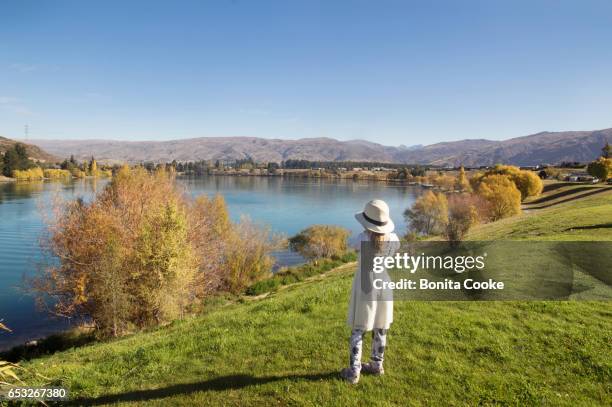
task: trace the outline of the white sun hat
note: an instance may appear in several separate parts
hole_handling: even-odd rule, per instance
[[[384,234],[391,233],[394,229],[394,224],[389,215],[389,207],[384,201],[376,199],[367,203],[363,211],[355,214],[355,217],[359,223],[372,232]]]

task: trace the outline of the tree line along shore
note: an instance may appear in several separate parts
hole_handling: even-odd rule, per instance
[[[50,163],[32,159],[28,156],[25,145],[20,143],[16,143],[1,156],[0,163],[0,181],[31,181],[49,179],[62,179],[96,177],[111,177],[113,173],[114,168],[110,166],[99,166],[94,157],[87,161],[79,162],[72,156],[60,163]]]
[[[279,163],[275,162],[260,163],[248,158],[239,160],[208,160],[181,162],[175,160],[167,163],[145,162],[138,164],[150,171],[162,167],[171,167],[179,175],[199,176],[208,175],[253,176],[270,176],[330,179],[363,180],[407,184],[415,184],[447,190],[453,190],[455,178],[460,171],[467,171],[468,177],[491,168],[487,166],[475,168],[429,166],[371,162],[287,160]],[[24,144],[18,143],[6,152],[0,161],[0,172],[4,181],[19,180],[62,179],[92,177],[109,177],[120,169],[123,164],[99,165],[93,156],[88,160],[80,162],[72,156],[60,163],[48,163],[29,159]],[[585,182],[612,182],[612,172],[611,147],[606,143],[599,158],[591,163],[565,162],[555,166],[546,164],[519,168],[523,170],[536,172],[541,179],[554,179],[562,181]]]

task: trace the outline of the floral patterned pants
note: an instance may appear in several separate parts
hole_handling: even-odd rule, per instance
[[[363,338],[365,331],[361,329],[354,329],[349,339],[350,349],[350,368],[356,373],[361,371],[361,362]],[[371,360],[377,367],[381,367],[384,359],[384,352],[386,345],[386,339],[387,329],[378,329],[374,328],[372,332],[372,347]]]

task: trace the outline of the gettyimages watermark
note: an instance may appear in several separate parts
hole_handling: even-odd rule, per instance
[[[359,285],[364,297],[372,301],[407,300],[451,301],[470,300],[612,300],[612,242],[483,241],[473,242],[462,242],[451,247],[448,242],[361,242],[361,266],[358,272]]]

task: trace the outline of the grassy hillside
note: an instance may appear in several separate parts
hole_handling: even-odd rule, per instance
[[[85,346],[25,363],[47,376],[58,378],[78,399],[73,404],[140,403],[150,405],[242,405],[246,404],[309,405],[333,404],[448,405],[502,404],[507,405],[610,405],[612,376],[612,302],[396,302],[396,320],[389,334],[385,377],[363,377],[358,386],[351,386],[337,379],[339,369],[347,364],[347,337],[349,330],[344,324],[351,278],[355,267],[354,262],[309,281],[290,286],[266,297],[217,306],[207,314],[176,322],[169,326],[113,341]],[[612,239],[612,194],[602,194],[539,211],[537,217],[530,214],[479,228],[472,233],[471,238],[554,239]]]
[[[550,181],[545,181],[543,193],[539,196],[534,198],[530,198],[525,202],[523,206],[525,210],[545,209],[560,204],[565,203],[595,195],[612,191],[612,186],[605,184],[594,184],[574,183]]]
[[[470,233],[469,239],[480,240],[512,239],[529,240],[565,240],[569,241],[612,240],[612,188],[607,188],[603,191],[593,195],[558,203],[546,209],[534,210],[528,210],[516,217],[504,219],[494,223],[479,226]]]

